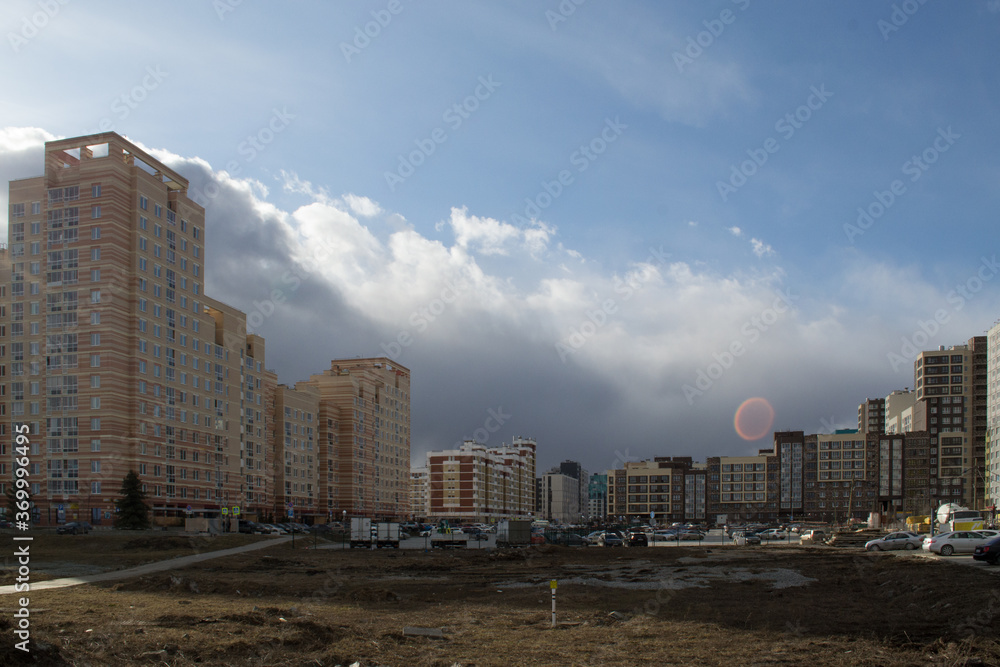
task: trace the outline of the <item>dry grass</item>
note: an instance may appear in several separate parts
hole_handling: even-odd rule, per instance
[[[291,549],[286,546],[205,562],[185,569],[110,584],[36,592],[31,597],[35,652],[51,664],[134,665],[351,665],[537,665],[736,664],[759,665],[1000,665],[1000,647],[993,638],[1000,627],[1000,599],[995,572],[922,559],[819,549],[729,550],[692,548],[627,550],[545,548],[492,554],[481,552],[418,553]],[[768,576],[777,570],[798,573],[815,581],[779,589]],[[559,628],[550,628],[548,579],[567,581],[558,588]],[[403,626],[444,628],[446,639],[403,636]],[[0,645],[0,664],[12,664],[13,652]],[[649,584],[645,589],[611,587]],[[498,589],[498,582],[522,585]]]

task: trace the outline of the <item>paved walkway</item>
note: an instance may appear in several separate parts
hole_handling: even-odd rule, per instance
[[[132,568],[76,577],[70,577],[30,583],[31,592],[127,578],[158,572],[182,568],[198,562],[261,549],[289,541],[292,537],[279,537],[238,547],[208,552],[150,563]],[[16,590],[14,585],[0,586],[0,595],[14,594]]]

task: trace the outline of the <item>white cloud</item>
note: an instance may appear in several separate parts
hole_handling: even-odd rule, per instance
[[[771,256],[775,254],[773,247],[756,238],[751,238],[751,243],[754,254],[760,258],[767,256]]]
[[[523,229],[511,224],[491,218],[469,215],[466,207],[453,207],[448,221],[453,231],[457,243],[460,247],[487,255],[508,255],[514,248],[523,248],[536,257],[547,249],[549,240],[555,231],[553,227],[541,222],[533,222],[533,226]]]
[[[57,137],[43,129],[34,127],[5,127],[0,130],[0,152],[5,153],[25,150],[38,147],[46,142],[55,140]]]
[[[743,233],[740,227],[735,226],[727,228],[727,229],[731,234],[737,237],[741,237]]]
[[[343,198],[355,215],[368,218],[378,216],[382,211],[381,207],[368,197],[354,195],[349,193],[344,195]]]

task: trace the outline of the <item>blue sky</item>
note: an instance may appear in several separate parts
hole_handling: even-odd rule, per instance
[[[251,313],[290,268],[301,267],[322,247],[320,264],[259,328],[281,381],[292,383],[324,368],[331,357],[376,354],[404,336],[397,359],[414,374],[413,459],[472,435],[499,406],[512,415],[493,440],[535,435],[544,467],[570,457],[597,471],[629,456],[743,454],[769,441],[744,442],[733,430],[732,416],[743,399],[762,395],[775,406],[775,427],[815,431],[853,425],[858,402],[912,384],[912,368],[893,367],[889,357],[943,311],[926,347],[958,344],[989,329],[1000,311],[991,260],[996,247],[998,62],[1000,6],[997,2],[810,3],[704,2],[321,3],[199,2],[166,4],[6,2],[0,12],[5,41],[0,53],[9,92],[0,103],[0,174],[8,179],[40,174],[43,140],[113,129],[157,153],[216,196],[208,198],[209,293]],[[742,350],[701,395],[684,392],[737,342]],[[959,302],[953,292],[979,275],[989,277]],[[873,216],[858,226],[859,207]]]

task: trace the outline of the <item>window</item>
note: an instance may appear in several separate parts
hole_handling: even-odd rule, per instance
[[[101,196],[102,189],[101,188],[101,183],[92,184],[91,190],[91,194],[92,198],[96,198]]]
[[[90,359],[90,366],[94,368],[100,367],[101,363],[100,362],[101,356],[98,352],[97,354],[91,354]]]
[[[97,304],[101,303],[101,292],[99,288],[95,290],[91,290],[91,304]]]
[[[145,258],[140,257],[138,262],[139,268],[142,271],[147,271],[147,262]]]
[[[101,238],[101,230],[100,226],[93,226],[91,229],[91,240],[97,240]]]
[[[91,431],[99,431],[101,427],[101,417],[92,417],[91,420]]]
[[[99,245],[91,248],[91,261],[99,261],[101,258],[101,254]]]
[[[93,205],[91,212],[91,219],[98,219],[102,217],[101,212],[101,205]]]
[[[143,196],[139,196],[139,207],[143,210],[148,210],[148,201],[147,197]]]

